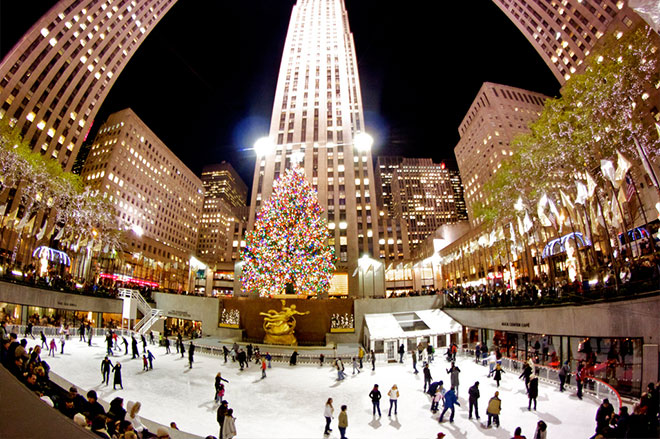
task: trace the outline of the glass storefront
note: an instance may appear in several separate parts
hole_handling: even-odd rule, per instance
[[[198,338],[202,336],[202,322],[198,321],[169,317],[165,321],[165,334],[166,336],[178,334],[180,332],[183,337]]]
[[[557,369],[563,362],[568,361],[572,372],[576,372],[578,361],[585,360],[588,374],[609,384],[622,394],[631,395],[640,395],[642,388],[641,378],[642,370],[642,338],[581,337],[567,336],[557,336],[545,334],[531,334],[499,331],[493,330],[481,330],[481,339],[486,340],[490,351],[494,347],[498,347],[503,355],[510,358],[525,361],[531,358],[533,363]]]

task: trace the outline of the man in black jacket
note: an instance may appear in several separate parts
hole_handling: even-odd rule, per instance
[[[477,420],[480,419],[478,412],[478,398],[480,397],[479,386],[478,380],[474,385],[470,387],[468,391],[469,395],[469,419],[472,419],[473,408],[474,409],[474,413]]]

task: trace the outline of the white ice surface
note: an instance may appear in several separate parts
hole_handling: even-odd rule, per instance
[[[496,390],[495,381],[486,377],[487,368],[459,357],[460,376],[459,399],[461,406],[456,408],[455,423],[449,424],[447,413],[442,424],[437,423],[438,414],[431,415],[429,397],[423,391],[423,374],[413,375],[410,359],[402,364],[377,364],[375,373],[366,362],[362,373],[351,376],[352,366],[346,363],[347,379],[336,382],[337,375],[327,362],[325,366],[274,364],[266,379],[260,380],[260,369],[254,363],[245,371],[240,372],[237,363],[225,362],[220,358],[196,354],[193,368],[189,370],[187,355],[183,358],[172,349],[173,354],[167,355],[164,347],[148,346],[155,356],[154,371],[142,371],[142,360],[119,354],[110,359],[122,363],[124,391],[101,384],[100,364],[106,352],[102,338],[95,338],[92,348],[74,338],[65,345],[65,354],[48,357],[45,350],[42,357],[50,364],[53,372],[79,386],[82,394],[94,388],[102,400],[109,401],[117,396],[142,403],[141,416],[166,425],[175,420],[180,429],[203,437],[210,435],[219,436],[214,399],[214,376],[219,372],[227,379],[225,398],[234,410],[238,434],[236,438],[322,438],[324,425],[323,408],[328,397],[333,397],[335,410],[331,438],[339,438],[336,420],[341,404],[347,404],[349,422],[347,438],[435,438],[440,430],[450,438],[488,438],[509,439],[518,425],[529,439],[533,437],[537,421],[543,419],[548,425],[548,438],[587,438],[593,435],[598,401],[588,396],[581,401],[571,392],[559,393],[554,386],[539,384],[538,411],[528,411],[524,384],[515,373],[505,373],[499,389],[502,402],[501,428],[485,429],[487,402]],[[480,421],[468,420],[467,390],[477,379],[480,383],[481,397],[479,401]],[[372,406],[368,395],[374,383],[378,383],[383,397],[381,403],[382,418],[372,417]],[[387,392],[395,382],[400,391],[398,416],[387,417],[389,403]],[[450,382],[446,370],[448,363],[438,358],[431,366],[433,379]]]

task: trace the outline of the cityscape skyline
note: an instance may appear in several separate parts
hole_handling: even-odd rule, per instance
[[[228,29],[205,28],[207,17],[198,17],[189,5],[177,3],[147,39],[117,81],[100,110],[87,140],[88,145],[109,113],[131,107],[178,156],[199,176],[204,165],[227,160],[235,167],[247,185],[251,186],[254,155],[249,149],[257,138],[267,134],[280,58],[293,1],[277,2],[250,2],[251,7],[234,5],[213,6],[212,16],[229,16]],[[354,34],[364,102],[367,131],[376,139],[372,155],[400,155],[410,157],[428,157],[457,169],[453,150],[459,140],[458,125],[484,80],[493,81],[556,96],[559,85],[541,58],[525,38],[493,2],[487,1],[478,15],[470,16],[476,29],[483,34],[482,45],[472,45],[469,52],[460,44],[470,38],[458,38],[440,49],[432,44],[444,41],[442,35],[454,35],[452,19],[447,21],[448,30],[441,34],[427,25],[431,19],[401,5],[373,8],[371,2],[346,2]],[[3,5],[0,47],[2,57],[46,10],[26,10],[18,5]],[[203,41],[213,35],[232,44],[221,46],[227,60],[239,57],[235,72],[217,72],[218,60],[196,41]],[[459,4],[442,8],[446,16],[468,16]],[[429,54],[450,60],[439,69],[432,68]],[[195,16],[198,22],[191,36],[180,24],[189,22]],[[182,129],[176,118],[197,122],[193,129]],[[425,111],[441,102],[444,108],[438,123],[438,113]],[[166,83],[175,84],[173,93],[161,93]],[[388,24],[396,19],[399,32],[390,32]],[[177,99],[185,99],[189,104],[172,108]],[[149,77],[144,72],[149,68],[158,73]],[[497,32],[498,38],[485,37],[491,31]],[[186,84],[185,89],[176,90],[177,84]],[[10,16],[20,18],[9,23]]]

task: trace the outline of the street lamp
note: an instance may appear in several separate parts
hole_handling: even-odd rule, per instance
[[[257,140],[254,144],[253,148],[257,157],[262,157],[269,153],[273,148],[273,143],[269,137],[262,137]]]
[[[357,134],[354,138],[354,144],[357,150],[361,152],[365,152],[370,150],[374,142],[373,137],[368,134],[363,132]]]

